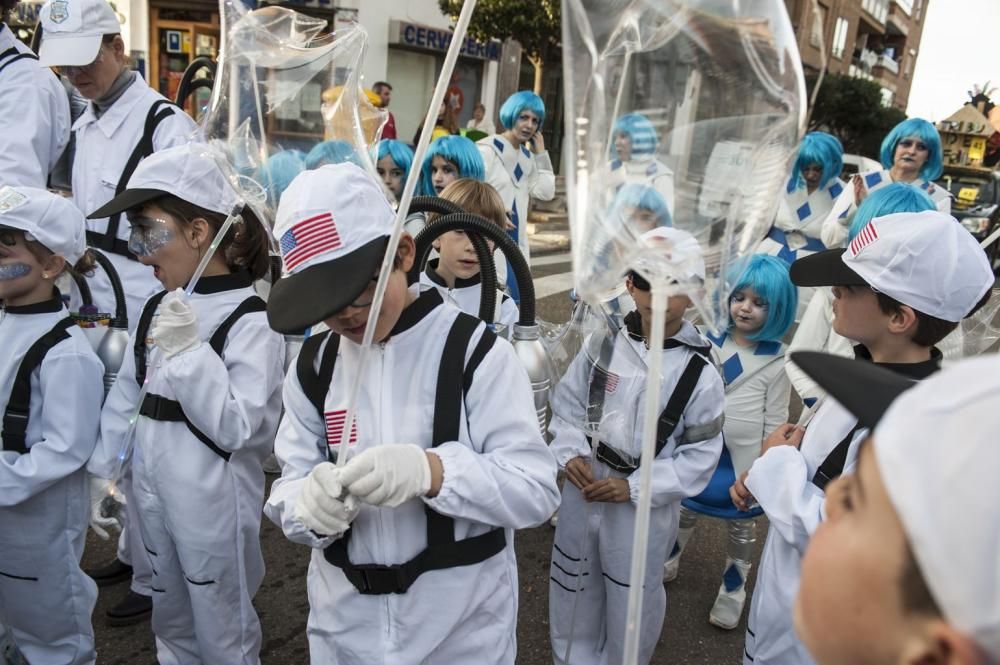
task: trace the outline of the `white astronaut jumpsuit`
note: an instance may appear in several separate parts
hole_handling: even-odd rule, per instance
[[[264,576],[259,531],[265,481],[261,466],[270,449],[280,412],[280,386],[283,374],[284,338],[270,330],[263,311],[243,315],[229,332],[222,359],[206,343],[164,361],[159,369],[147,368],[151,394],[178,401],[190,423],[221,450],[215,452],[184,424],[139,417],[131,466],[143,538],[153,570],[153,626],[160,665],[257,663],[262,633],[251,601]],[[89,467],[94,474],[109,478],[138,396],[134,354],[129,352],[103,410],[99,447]],[[197,317],[202,340],[207,340],[238,305],[255,294],[249,274],[203,277],[189,301]]]
[[[808,425],[800,448],[777,446],[753,463],[745,484],[767,515],[770,526],[750,606],[743,664],[748,665],[810,665],[814,661],[795,633],[792,620],[795,597],[799,586],[802,557],[813,533],[824,518],[823,507],[825,494],[813,481],[817,471],[830,454],[856,427],[857,419],[833,399],[827,398],[818,404],[815,416]],[[882,366],[915,379],[926,378],[940,366],[940,353],[930,361],[908,365],[886,364]],[[868,434],[862,427],[853,435],[842,473],[851,473],[856,465],[858,447]],[[855,347],[860,358],[868,356],[863,347]]]
[[[0,22],[0,141],[0,185],[21,185],[45,189],[49,175],[69,141],[71,120],[69,103],[65,90],[51,71],[40,66],[37,59],[27,46],[18,40],[7,26]]]
[[[633,537],[639,478],[638,471],[626,476],[596,459],[582,427],[586,420],[592,363],[585,351],[576,358],[553,394],[552,449],[561,468],[577,456],[589,458],[596,480],[609,477],[628,478],[632,500],[627,503],[595,503],[588,505],[574,484],[565,482],[553,549],[549,593],[549,617],[554,662],[564,663],[574,606],[577,602],[571,657],[572,664],[622,664]],[[661,631],[666,608],[666,595],[662,581],[663,564],[677,535],[680,501],[705,489],[721,455],[724,400],[723,381],[710,365],[705,366],[676,428],[654,463],[649,538],[638,664],[649,662]],[[641,416],[645,393],[646,343],[621,330],[616,337],[610,367],[600,431],[605,443],[637,459],[641,452]],[[663,350],[663,378],[659,403],[662,412],[695,350],[689,347],[707,347],[708,342],[686,321],[673,340],[683,343]],[[641,372],[629,367],[639,358]],[[577,593],[579,575],[584,576]]]
[[[96,657],[91,617],[97,596],[97,585],[79,568],[89,521],[89,491],[84,467],[97,439],[103,388],[103,366],[78,326],[68,329],[69,336],[50,349],[32,376],[30,410],[25,441],[28,452],[24,454],[5,449],[0,455],[0,547],[0,622],[8,627],[21,653],[32,665],[95,663]],[[27,349],[68,315],[57,293],[53,300],[33,305],[0,309],[0,336],[3,352],[0,356],[0,412],[6,409],[15,376]]]
[[[72,173],[73,201],[86,216],[111,200],[130,156],[142,137],[149,111],[155,102],[166,99],[148,86],[138,73],[134,73],[135,80],[114,104],[98,118],[92,103],[73,125],[76,149]],[[125,289],[130,327],[133,331],[142,306],[148,297],[162,288],[150,268],[116,253],[105,252],[119,274]],[[158,124],[153,134],[152,146],[155,151],[190,142],[196,135],[197,125],[182,109],[171,107],[175,111]],[[99,268],[95,275],[88,279],[94,302],[104,312],[114,312],[114,298],[107,278]],[[88,232],[106,233],[109,219],[86,220]],[[117,239],[127,241],[129,234],[129,224],[123,215],[118,228]],[[95,246],[92,238],[88,235],[88,245]]]
[[[558,504],[557,467],[539,432],[528,377],[507,341],[498,338],[479,366],[463,401],[459,441],[447,441],[434,448],[444,467],[443,485],[437,497],[410,500],[393,509],[364,505],[352,525],[348,551],[351,562],[391,565],[407,562],[427,547],[425,505],[454,520],[455,539],[462,540],[502,526],[506,531],[506,548],[480,563],[424,572],[404,594],[362,595],[323,554],[333,539],[320,537],[295,518],[295,509],[305,478],[315,466],[326,460],[328,428],[304,393],[295,371],[288,372],[284,392],[285,412],[274,448],[283,473],[274,483],[264,511],[293,541],[313,547],[307,582],[310,606],[307,630],[312,664],[385,665],[480,663],[514,664],[516,655],[517,569],[513,545],[513,529],[533,527],[548,519]],[[388,340],[373,347],[359,395],[354,452],[384,443],[409,442],[430,449],[438,370],[446,338],[460,310],[443,302],[437,290],[428,290],[405,310]],[[359,361],[359,347],[343,338],[325,405],[327,420],[333,423],[346,409],[347,395]],[[467,349],[466,364],[486,326],[480,323]],[[346,438],[332,426],[330,443]]]
[[[420,277],[420,285],[422,290],[432,288],[436,288],[445,300],[453,303],[464,312],[478,317],[482,296],[481,280],[479,274],[471,278],[465,279],[456,279],[454,288],[449,288],[442,278],[435,271],[438,259],[430,260],[425,270]],[[512,330],[519,317],[519,310],[512,298],[498,290],[496,297],[496,303],[493,323],[504,327],[504,337],[509,339]]]

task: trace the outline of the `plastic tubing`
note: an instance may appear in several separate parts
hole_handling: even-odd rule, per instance
[[[493,258],[493,254],[486,241],[474,228],[470,227],[466,230],[473,245],[479,262],[482,294],[479,311],[479,318],[488,324],[493,324],[495,315],[497,287],[496,278],[496,268]],[[440,230],[436,220],[417,235],[416,242],[416,254],[417,258],[408,276],[408,282],[412,284],[417,282],[429,256],[433,241],[449,230]],[[489,223],[486,219],[482,221]]]
[[[468,213],[456,213],[437,219],[422,232],[421,236],[433,227],[437,236],[446,231],[471,229],[495,242],[510,264],[518,284],[521,294],[520,315],[517,326],[535,326],[535,293],[530,271],[527,262],[517,246],[504,230],[494,223]],[[418,249],[418,259],[421,256]]]
[[[115,314],[109,325],[111,327],[123,329],[127,329],[128,325],[127,306],[123,286],[118,273],[111,261],[101,252],[93,248],[89,249],[95,261],[104,270],[110,282],[115,301]]]
[[[349,431],[353,426],[362,377],[366,369],[375,330],[393,264],[420,172],[420,168],[411,168],[406,181],[381,268],[361,345],[358,372],[351,388],[345,420],[345,431]],[[413,163],[418,165],[422,163],[428,149],[438,109],[444,99],[458,57],[466,36],[476,0],[465,0],[454,30],[452,37],[423,125],[420,138],[414,154]],[[337,455],[337,466],[344,466],[348,457],[346,453]]]
[[[75,272],[71,272],[70,274],[79,291],[82,303],[81,304],[85,307],[93,306],[92,292],[85,276]]]

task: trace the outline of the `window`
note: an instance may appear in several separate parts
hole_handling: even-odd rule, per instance
[[[812,21],[810,35],[810,44],[814,47],[819,48],[823,48],[824,33],[826,22],[827,12],[827,8],[816,5],[818,11],[812,14]]]
[[[893,0],[899,6],[902,11],[908,15],[912,15],[914,4],[914,0]]]
[[[838,17],[836,21],[833,38],[831,54],[836,58],[842,59],[845,51],[847,39],[849,24],[848,20],[842,17]]]

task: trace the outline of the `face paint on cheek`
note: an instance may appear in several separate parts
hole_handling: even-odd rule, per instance
[[[22,263],[13,263],[0,265],[0,281],[7,281],[21,278],[27,275],[31,272],[31,268],[29,265]]]

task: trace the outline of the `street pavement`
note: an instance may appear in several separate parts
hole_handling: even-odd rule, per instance
[[[707,618],[719,585],[725,558],[725,525],[716,520],[702,519],[684,555],[678,579],[667,586],[667,618],[653,661],[656,665],[737,665],[742,659],[746,616],[737,630],[723,631],[708,624]],[[305,627],[308,608],[305,585],[309,548],[288,542],[277,527],[264,518],[261,535],[267,574],[255,601],[264,632],[261,656],[263,665],[289,665],[309,662]],[[518,532],[515,540],[520,576],[520,601],[518,631],[518,664],[544,665],[552,662],[548,636],[548,585],[550,553],[554,529],[547,525]],[[132,627],[111,628],[106,625],[103,613],[126,593],[128,585],[124,584],[102,590],[93,616],[100,663],[110,665],[154,664],[155,649],[148,621]],[[570,255],[564,252],[531,257],[538,299],[538,318],[552,323],[567,321],[570,311],[568,292],[572,287]],[[114,543],[102,542],[90,532],[83,562],[84,568],[102,564],[114,558]],[[761,517],[758,526],[757,562],[766,532],[766,521]]]

